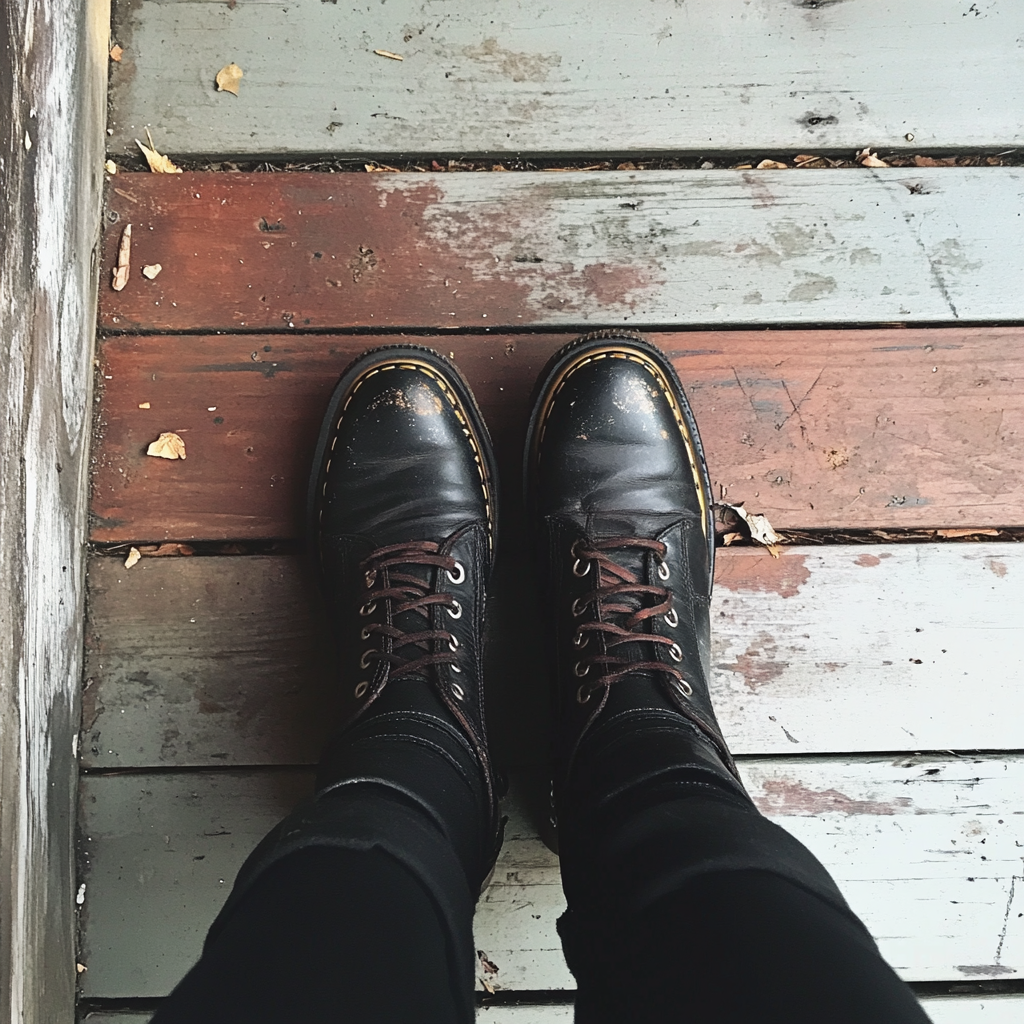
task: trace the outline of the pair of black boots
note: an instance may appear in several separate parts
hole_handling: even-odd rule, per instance
[[[368,351],[346,371],[332,398],[315,456],[309,499],[310,530],[341,650],[341,683],[348,703],[347,724],[321,764],[318,793],[360,781],[398,790],[452,830],[471,885],[480,888],[500,846],[499,785],[486,738],[482,668],[486,593],[497,545],[497,474],[487,430],[467,384],[453,365],[431,350],[404,346]],[[696,425],[672,365],[652,346],[635,337],[596,333],[558,352],[541,376],[530,424],[525,457],[527,504],[545,585],[544,618],[550,621],[557,682],[555,806],[558,821],[616,799],[659,775],[706,773],[716,784],[742,790],[709,700],[709,614],[714,548],[710,485]],[[471,837],[460,823],[476,818],[478,832]],[[466,800],[476,804],[476,814],[459,812]]]

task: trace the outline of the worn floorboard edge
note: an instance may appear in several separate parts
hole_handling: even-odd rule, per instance
[[[1019,890],[1023,833],[1018,797],[1024,782],[1024,757],[744,760],[741,769],[756,804],[808,845],[833,873],[854,909],[864,918],[887,958],[907,980],[942,981],[1015,978],[1024,974],[1024,895]],[[226,895],[241,860],[269,828],[309,789],[308,772],[85,776],[81,791],[82,879],[87,888],[81,913],[84,998],[153,997],[166,994],[196,955],[205,929]],[[563,906],[557,863],[530,823],[544,813],[536,801],[544,787],[523,777],[514,783],[506,840],[493,881],[478,905],[474,942],[500,970],[489,978],[498,990],[543,991],[573,987],[561,955],[554,923]]]
[[[785,549],[780,560],[753,548],[719,549],[713,607],[713,695],[726,737],[738,753],[786,755],[838,751],[1024,749],[1019,696],[1024,677],[1024,546],[978,543],[955,545],[844,546]],[[119,559],[94,555],[89,562],[89,611],[81,757],[86,769],[314,763],[334,720],[329,647],[312,588],[298,558],[283,556],[145,558],[127,571]],[[522,641],[544,633],[528,565],[508,559],[499,569],[490,614],[488,690],[494,740],[499,758],[514,765],[542,764],[547,754],[547,678],[542,644]]]
[[[648,6],[639,20],[632,8],[581,0],[555,5],[536,0],[459,10],[437,0],[398,0],[381,7],[240,5],[231,9],[218,2],[137,4],[123,0],[116,5],[114,34],[126,52],[112,68],[111,151],[135,153],[134,142],[149,125],[162,147],[179,154],[366,154],[424,152],[542,153],[756,149],[811,151],[826,147],[1020,145],[1024,138],[1015,112],[1024,104],[1024,76],[1014,42],[1024,33],[1024,15],[1015,4],[969,8],[957,0],[912,0],[865,9],[862,5],[782,5],[766,0],[691,0],[683,7],[662,1]],[[245,72],[237,97],[216,90],[215,75],[233,54]],[[374,54],[375,49],[398,53],[401,62]]]
[[[1017,244],[1024,211],[1024,168],[935,168],[931,169],[410,174],[123,174],[109,181],[100,311],[103,328],[156,330],[405,327],[599,326],[833,324],[893,322],[1014,321],[1024,319],[1024,297],[1016,286],[1024,270],[1024,250]],[[132,273],[123,292],[108,287],[124,227],[132,223]],[[141,275],[143,265],[160,263],[164,270],[151,282]]]
[[[1024,328],[889,329],[872,330],[667,332],[650,335],[674,361],[699,421],[716,497],[766,513],[778,529],[1024,526]],[[93,462],[92,539],[100,542],[168,540],[256,540],[298,536],[308,468],[324,408],[340,373],[357,354],[386,340],[363,336],[137,336],[108,338],[100,345],[100,392]],[[450,354],[471,383],[494,438],[503,477],[504,533],[514,545],[518,536],[520,454],[534,381],[549,357],[567,338],[556,334],[515,336],[501,334],[410,339]],[[185,462],[146,457],[147,445],[168,429],[178,432],[187,446]]]

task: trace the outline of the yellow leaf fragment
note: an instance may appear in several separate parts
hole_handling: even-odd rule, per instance
[[[137,547],[132,546],[124,564],[125,569],[129,569],[135,565],[142,557],[140,552]]]
[[[119,45],[115,43],[111,48],[109,52],[110,59],[116,62],[121,62],[123,53],[123,48]]]
[[[116,163],[112,160],[107,160],[104,165],[104,168],[107,173],[113,175],[117,173],[118,169]]]
[[[866,147],[857,153],[856,159],[863,167],[884,168],[890,166],[879,158],[876,154],[872,153],[870,149]]]
[[[394,60],[399,61],[403,61],[404,57],[395,53],[386,50],[378,49],[374,49],[374,54]]]
[[[148,147],[137,140],[136,141],[146,159],[152,173],[177,174],[182,173],[181,169],[174,164],[168,157],[160,153],[154,148]]]
[[[138,408],[143,410],[147,410],[151,408],[151,402],[142,402],[144,403],[139,403]]]
[[[142,272],[144,276],[150,280],[155,279],[162,270],[162,265],[158,263],[157,264],[147,265],[143,267]]]
[[[146,455],[170,460],[185,459],[186,455],[184,442],[178,434],[171,432],[162,432],[157,440],[148,446]]]
[[[769,169],[787,169],[788,165],[785,163],[769,159],[765,159],[756,165],[756,169],[760,170]]]
[[[216,75],[216,83],[218,91],[230,92],[237,97],[239,94],[239,84],[244,75],[243,70],[236,64],[232,62],[222,68]]]
[[[113,270],[112,289],[116,291],[122,290],[127,283],[130,269],[130,261],[132,226],[129,222],[122,233],[119,245],[117,263]]]

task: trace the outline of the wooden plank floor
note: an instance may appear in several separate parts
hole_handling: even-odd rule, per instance
[[[173,153],[231,155],[445,153],[628,153],[858,149],[864,145],[933,147],[1020,146],[1024,77],[1017,42],[1024,29],[1020,5],[931,0],[854,4],[760,0],[659,0],[636,7],[607,0],[523,0],[461,7],[437,0],[393,0],[384,4],[290,5],[208,2],[142,4],[115,0],[113,34],[125,51],[111,78],[111,150],[132,153],[146,126]],[[232,59],[246,72],[237,97],[216,91],[215,76]],[[377,49],[398,53],[402,62],[373,54]]]

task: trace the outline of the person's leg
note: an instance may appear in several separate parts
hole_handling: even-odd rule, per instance
[[[797,840],[759,814],[745,792],[710,701],[710,601],[715,556],[711,486],[696,425],[673,367],[655,348],[636,338],[605,332],[575,342],[554,357],[542,377],[526,443],[526,498],[536,526],[554,647],[557,733],[554,791],[563,883],[569,907],[559,925],[569,966],[578,980],[577,1018],[582,1022],[670,1020],[819,1022],[825,1020],[925,1021],[911,995],[884,962],[822,864]],[[872,1008],[868,1018],[843,1016],[851,1007]],[[772,935],[772,951],[758,949]],[[730,991],[715,991],[725,978]]]
[[[339,651],[338,681],[345,706],[344,725],[320,761],[314,797],[273,830],[243,865],[227,903],[209,931],[201,959],[158,1012],[157,1024],[233,1020],[274,1024],[326,1020],[370,1024],[386,1021],[470,1024],[474,1015],[472,915],[478,893],[497,856],[500,834],[496,786],[485,730],[481,671],[486,588],[493,560],[496,522],[495,475],[489,440],[467,385],[445,359],[423,348],[397,346],[364,354],[345,372],[331,400],[316,452],[309,491],[309,534]]]

